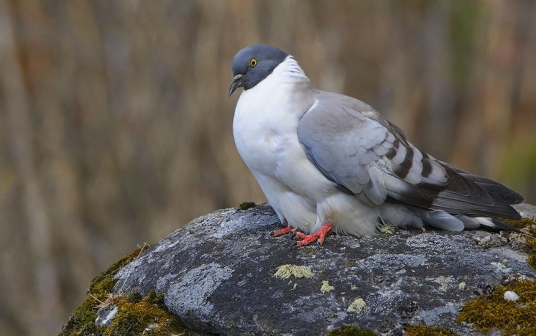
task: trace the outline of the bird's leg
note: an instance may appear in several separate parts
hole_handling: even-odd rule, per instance
[[[276,237],[287,234],[292,231],[294,230],[289,224],[288,226],[282,229],[275,230],[273,233],[273,236]]]
[[[319,230],[314,233],[310,235],[307,235],[301,232],[296,232],[296,237],[301,240],[295,243],[297,247],[304,246],[309,244],[314,241],[318,239],[318,244],[322,245],[325,239],[325,238],[329,233],[332,229],[333,227],[329,222],[325,224]]]
[[[290,232],[291,232],[295,233],[297,230],[288,224],[287,220],[285,220],[283,224],[285,224],[288,226],[282,229],[276,230],[273,232],[273,236],[276,237],[287,234]]]

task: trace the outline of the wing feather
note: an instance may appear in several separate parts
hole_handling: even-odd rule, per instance
[[[487,216],[510,218],[519,218],[519,214],[509,205],[519,201],[523,197],[495,181],[469,174],[442,162],[419,150],[408,141],[403,131],[383,118],[368,105],[349,97],[324,92],[319,94],[318,103],[303,116],[298,127],[298,137],[309,159],[327,179],[335,183],[340,190],[360,196],[365,195],[373,203],[378,205],[387,202],[400,203],[423,209],[443,211],[452,215]]]

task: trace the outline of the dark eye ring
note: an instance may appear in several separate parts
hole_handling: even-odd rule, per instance
[[[254,58],[252,59],[251,59],[250,63],[249,63],[251,67],[255,67],[257,65],[258,61]]]

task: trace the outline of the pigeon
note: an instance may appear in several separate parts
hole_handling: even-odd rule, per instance
[[[233,136],[239,154],[258,182],[268,201],[285,227],[274,232],[275,236],[291,233],[297,238],[296,246],[304,246],[316,240],[321,245],[329,233],[365,236],[377,234],[385,224],[403,228],[422,228],[426,226],[451,231],[481,228],[495,230],[518,231],[497,218],[520,219],[520,214],[510,205],[520,203],[524,200],[523,196],[496,181],[469,173],[439,160],[415,147],[408,139],[404,131],[384,118],[368,104],[348,96],[321,90],[314,87],[294,57],[272,45],[256,44],[240,50],[232,61],[233,79],[228,91],[228,97],[238,88],[243,88],[236,106],[233,122]]]

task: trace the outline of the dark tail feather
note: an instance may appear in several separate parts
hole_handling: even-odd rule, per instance
[[[479,218],[475,218],[480,224],[485,229],[498,232],[499,231],[522,232],[517,228],[512,226],[498,219],[489,217],[477,217]]]
[[[430,208],[445,211],[453,215],[466,215],[470,217],[490,217],[514,219],[521,219],[520,214],[502,199],[494,193],[488,192],[477,183],[451,168],[445,164],[445,168],[449,177],[449,182],[445,190],[440,191],[435,198]]]
[[[480,177],[477,178],[480,180],[472,180],[477,184],[487,191],[496,195],[508,204],[512,205],[513,204],[518,204],[524,202],[524,197],[520,194],[497,182]],[[470,180],[474,175],[470,176],[464,176]]]
[[[515,191],[498,182],[484,177],[471,174],[464,171],[446,163],[442,162],[442,164],[447,166],[467,179],[475,183],[484,189],[487,193],[492,193],[500,198],[505,202],[510,205],[515,204],[520,204],[525,200],[523,196]]]

